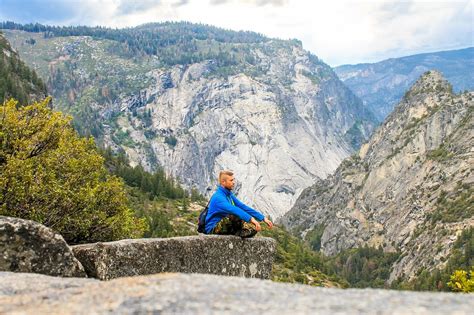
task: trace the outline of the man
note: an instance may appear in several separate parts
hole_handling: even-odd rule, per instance
[[[221,171],[219,175],[219,185],[217,190],[212,196],[210,201],[206,218],[206,224],[205,228],[206,234],[219,234],[236,235],[243,238],[252,237],[262,229],[259,221],[263,221],[268,225],[271,230],[273,223],[261,213],[246,205],[236,198],[232,191],[234,187],[234,179],[233,172],[229,171]]]

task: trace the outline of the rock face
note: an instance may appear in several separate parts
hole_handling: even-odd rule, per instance
[[[459,314],[471,314],[474,307],[474,296],[469,294],[413,292],[369,289],[344,289],[318,288],[302,285],[277,283],[267,280],[196,274],[164,274],[121,278],[105,282],[92,279],[58,278],[40,275],[0,272],[0,313],[5,314],[142,314],[244,314],[254,313],[275,314]]]
[[[355,126],[357,121],[363,121],[366,115],[359,100],[340,82],[330,68],[300,48],[290,46],[280,50],[274,55],[269,55],[258,49],[251,53],[259,56],[262,64],[268,65],[268,71],[257,78],[244,73],[222,78],[203,78],[213,72],[213,62],[205,62],[184,67],[175,66],[165,71],[153,71],[157,83],[144,92],[152,100],[140,108],[138,112],[149,112],[151,116],[149,126],[143,126],[143,119],[125,115],[117,120],[119,128],[128,132],[134,143],[143,144],[132,147],[123,147],[135,165],[139,163],[153,169],[152,161],[157,161],[189,187],[195,186],[202,192],[214,191],[218,172],[223,169],[232,169],[241,184],[236,187],[239,197],[261,211],[275,218],[288,211],[302,190],[319,178],[325,178],[353,150],[347,138],[356,137],[362,132]],[[174,83],[171,88],[162,85],[164,75]],[[317,85],[310,79],[309,74],[318,79]],[[320,77],[319,73],[326,73],[325,78]],[[115,130],[110,130],[110,134],[110,139]],[[123,113],[131,111],[128,107]]]
[[[407,89],[425,72],[432,69],[442,72],[449,82],[451,82],[455,91],[474,90],[474,47],[464,49],[422,54],[398,58],[393,58],[375,63],[370,63],[354,65],[345,65],[334,68],[339,77],[355,94],[361,98],[365,106],[374,113],[379,120],[383,121],[393,109],[400,100]]]
[[[72,246],[73,253],[81,262],[89,276],[105,280],[119,277],[167,272],[204,273],[223,275],[264,278],[269,278],[271,273],[275,250],[275,241],[270,238],[261,237],[246,239],[234,236],[207,235],[203,236],[178,237],[162,239],[130,239],[111,242],[87,244]]]
[[[85,272],[81,264],[74,256],[71,250],[61,235],[57,234],[53,230],[33,221],[10,217],[0,216],[0,270],[4,271],[25,272],[39,273],[53,276],[76,277],[86,277]]]
[[[285,41],[266,38],[254,43],[242,42],[215,42],[212,38],[201,40],[206,33],[204,29],[200,34],[196,50],[185,58],[192,60],[208,54],[218,48],[222,53],[204,60],[182,64],[170,64],[170,60],[159,60],[164,54],[127,59],[121,51],[117,52],[117,43],[85,36],[44,38],[42,35],[15,31],[4,32],[28,62],[38,64],[41,73],[52,85],[58,108],[103,129],[95,135],[103,145],[125,151],[134,166],[140,164],[150,172],[160,165],[170,174],[178,178],[187,187],[196,187],[201,193],[210,194],[215,187],[218,172],[223,169],[230,169],[236,172],[236,179],[243,185],[237,185],[236,190],[243,201],[276,219],[289,210],[303,189],[332,172],[371,132],[373,116],[363,106],[361,101],[341,82],[331,68],[316,57],[303,49],[299,41]],[[113,100],[104,96],[104,91],[92,92],[105,85],[115,88]],[[80,89],[73,93],[78,97],[71,103],[68,99],[68,88]],[[33,36],[40,45],[26,45],[25,40]],[[177,24],[169,26],[168,30],[183,27]],[[185,47],[177,47],[176,53],[182,51]],[[230,67],[226,59],[232,58]],[[80,108],[88,104],[91,108]]]
[[[321,232],[321,250],[327,254],[335,254],[345,249],[367,245],[375,247],[382,246],[385,251],[401,251],[401,256],[393,267],[390,280],[403,276],[410,278],[421,268],[431,269],[444,266],[457,235],[463,230],[474,226],[474,178],[473,174],[474,156],[474,122],[472,113],[474,108],[474,93],[453,94],[451,87],[439,72],[431,71],[422,76],[405,95],[404,99],[371,138],[361,149],[358,154],[344,161],[334,174],[304,191],[291,211],[282,218],[282,223],[302,236],[316,228]]]

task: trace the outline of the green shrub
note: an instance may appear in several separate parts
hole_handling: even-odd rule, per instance
[[[474,188],[466,184],[458,184],[452,193],[448,197],[448,193],[443,190],[437,200],[437,206],[435,210],[426,217],[434,223],[438,221],[449,223],[452,222],[458,222],[470,217],[474,216]]]
[[[468,276],[467,272],[463,270],[457,270],[451,275],[450,280],[448,284],[452,291],[459,292],[469,293],[470,292],[474,292],[474,265],[470,271],[470,275]]]
[[[127,205],[127,200],[123,182],[119,178],[109,175],[104,165],[104,160],[96,150],[93,138],[80,138],[71,126],[71,118],[48,108],[49,97],[42,102],[18,108],[15,100],[11,100],[0,107],[1,122],[0,129],[0,215],[10,216],[33,220],[43,224],[62,234],[66,241],[71,244],[101,241],[109,241],[124,238],[141,237],[145,228],[144,221],[134,217],[133,212]]]
[[[316,225],[313,229],[306,234],[305,239],[309,244],[312,249],[316,251],[319,251],[321,247],[321,238],[323,234],[325,229],[325,225]]]

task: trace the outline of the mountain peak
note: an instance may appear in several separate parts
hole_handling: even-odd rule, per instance
[[[412,86],[405,95],[405,99],[409,99],[414,97],[420,94],[445,92],[452,93],[452,86],[443,76],[440,72],[435,70],[431,70],[424,73]]]

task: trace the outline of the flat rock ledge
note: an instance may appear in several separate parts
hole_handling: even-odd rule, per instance
[[[296,284],[275,283],[269,280],[199,274],[189,274],[167,273],[143,276],[127,277],[105,281],[88,278],[65,278],[23,273],[0,272],[0,314],[261,314],[444,314],[471,314],[474,307],[474,294],[434,293],[370,289],[349,289],[319,288]]]
[[[73,255],[81,262],[88,276],[104,280],[128,276],[152,274],[164,272],[203,273],[266,279],[270,278],[275,251],[276,243],[272,238],[259,237],[244,239],[234,236],[201,235],[193,236],[166,238],[136,239],[128,239],[111,242],[102,242],[72,246]]]
[[[61,235],[49,228],[37,222],[13,217],[0,216],[0,271],[29,272],[38,273],[55,276],[72,277],[86,277],[86,274],[81,264],[74,256],[71,250]]]

